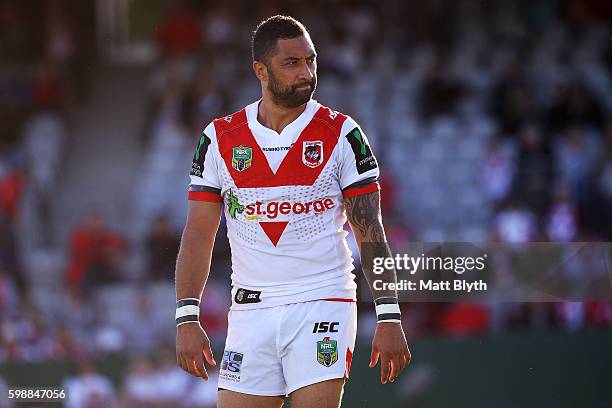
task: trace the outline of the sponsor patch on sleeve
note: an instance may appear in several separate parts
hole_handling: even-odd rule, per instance
[[[377,168],[377,163],[375,158],[371,151],[370,147],[364,134],[360,130],[360,129],[356,127],[346,135],[346,137],[352,148],[355,157],[356,167],[359,174],[361,174],[373,169]]]
[[[203,178],[204,164],[205,156],[209,146],[212,140],[204,133],[202,133],[195,151],[191,168],[190,175],[191,175]]]

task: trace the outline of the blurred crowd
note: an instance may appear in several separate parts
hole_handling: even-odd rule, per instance
[[[88,360],[81,360],[78,364],[75,375],[66,378],[62,385],[70,397],[66,404],[67,408],[94,407],[144,407],[169,408],[173,407],[188,408],[211,408],[216,407],[216,385],[217,373],[212,368],[209,372],[209,378],[208,383],[187,375],[176,365],[173,349],[163,349],[158,358],[154,359],[146,356],[141,356],[132,360],[126,372],[122,387],[118,389],[112,381],[102,373],[96,371],[94,364]]]
[[[184,224],[186,177],[197,135],[211,119],[237,110],[258,97],[259,87],[251,72],[250,33],[258,21],[281,10],[298,18],[310,29],[319,57],[318,101],[354,116],[367,133],[382,168],[381,187],[383,213],[389,241],[496,241],[501,243],[599,241],[612,241],[612,77],[611,6],[594,0],[491,2],[371,2],[367,1],[259,2],[256,8],[244,1],[167,1],[152,36],[159,55],[151,67],[146,114],[141,136],[145,167],[156,176],[139,185],[139,237],[126,237],[106,226],[103,214],[95,210],[73,230],[63,250],[66,256],[60,300],[45,313],[30,300],[33,295],[24,267],[32,244],[52,248],[50,203],[69,143],[68,130],[72,108],[88,97],[88,65],[92,65],[95,33],[82,21],[91,21],[92,7],[65,7],[66,1],[5,1],[0,4],[0,276],[0,361],[41,361],[75,356],[85,358],[123,349],[153,352],[159,344],[172,341],[172,278],[181,229]],[[520,329],[561,329],[570,331],[612,326],[612,304],[601,302],[559,302],[503,305],[425,303],[403,304],[406,331],[412,339],[422,335],[464,335]],[[122,394],[99,378],[100,397],[115,401],[167,393],[169,407],[176,389],[195,386],[177,374],[172,360],[153,362],[144,357],[134,362]],[[229,273],[229,250],[223,224],[219,233],[203,322],[214,340],[222,337],[229,299],[225,295]],[[126,258],[143,254],[139,280],[125,283]],[[361,314],[360,332],[369,334],[374,321],[371,312]],[[90,375],[92,365],[82,364],[69,386],[80,388],[79,377]],[[139,316],[137,323],[112,316],[123,314],[127,307]],[[168,310],[160,317],[155,304]],[[156,292],[171,299],[158,302]],[[52,311],[55,319],[42,319]]]
[[[0,3],[0,240],[0,323],[2,327],[0,338],[0,361],[27,355],[35,356],[61,354],[60,345],[52,346],[44,340],[33,349],[30,344],[18,347],[13,343],[16,336],[43,337],[45,330],[36,318],[30,319],[28,311],[29,282],[23,267],[27,249],[26,241],[50,245],[50,205],[58,178],[60,165],[67,140],[66,127],[69,107],[87,87],[78,80],[84,68],[81,40],[85,38],[78,31],[79,7],[67,12],[60,2],[52,1],[43,3],[9,1]],[[32,231],[29,216],[34,216],[42,228]]]

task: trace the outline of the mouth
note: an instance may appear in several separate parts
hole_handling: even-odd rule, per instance
[[[296,90],[309,90],[311,89],[311,85],[309,84],[304,84],[306,85],[302,85],[296,88]]]

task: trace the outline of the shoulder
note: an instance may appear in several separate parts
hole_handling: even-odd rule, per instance
[[[319,107],[312,120],[316,120],[333,129],[338,136],[341,136],[345,123],[350,122],[354,122],[350,116],[343,113],[339,111],[318,103]]]
[[[315,116],[323,120],[328,122],[335,128],[336,128],[339,136],[346,136],[351,133],[356,129],[360,130],[362,132],[360,126],[354,118],[347,114],[341,112],[332,108],[322,105],[321,104],[319,110]]]
[[[213,128],[215,132],[217,137],[221,137],[225,133],[229,132],[239,127],[247,125],[246,107],[240,110],[225,116],[214,119],[209,125],[209,126]]]

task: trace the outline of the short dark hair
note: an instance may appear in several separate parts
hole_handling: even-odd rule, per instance
[[[266,63],[270,53],[275,49],[278,39],[290,39],[302,36],[308,36],[309,34],[307,30],[302,23],[292,17],[283,15],[275,15],[259,23],[252,36],[252,56],[254,61],[258,61]]]

